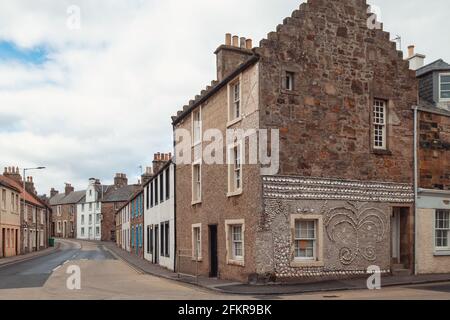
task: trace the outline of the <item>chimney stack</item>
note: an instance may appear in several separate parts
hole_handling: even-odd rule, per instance
[[[27,177],[25,183],[25,188],[27,192],[32,194],[36,194],[36,191],[34,185],[33,178],[31,177]]]
[[[66,196],[73,192],[74,192],[74,188],[70,185],[72,184],[66,183],[65,186],[65,194]]]
[[[114,184],[115,186],[120,188],[124,187],[128,185],[128,180],[126,174],[121,173],[117,173],[114,179]]]
[[[6,167],[5,166],[3,175],[6,177],[10,178],[17,182],[21,184],[23,183],[22,178],[20,174],[20,171],[18,167]]]
[[[409,61],[409,66],[411,70],[417,70],[424,66],[424,64],[426,56],[422,54],[416,54],[415,51],[415,47],[414,45],[410,45],[409,47],[408,45],[408,58],[405,60]]]
[[[59,194],[59,191],[58,191],[53,188],[52,188],[50,192],[50,198],[52,198],[58,194]]]
[[[225,36],[225,44],[220,46],[215,52],[217,61],[217,80],[220,81],[224,79],[240,65],[246,61],[253,55],[252,46],[252,40],[244,37],[240,37],[236,35],[232,36],[229,32]]]
[[[146,167],[145,173],[141,175],[141,179],[142,185],[145,185],[153,176],[153,172],[152,167]]]
[[[153,174],[157,174],[166,163],[172,159],[172,154],[170,153],[156,153],[155,155],[154,153],[153,168]]]

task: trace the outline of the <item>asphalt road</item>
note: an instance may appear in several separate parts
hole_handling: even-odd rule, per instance
[[[443,283],[398,287],[388,287],[381,290],[354,290],[331,292],[325,293],[321,292],[299,295],[295,294],[275,296],[269,293],[265,296],[242,296],[228,295],[210,291],[197,287],[170,280],[159,278],[140,272],[121,260],[117,260],[102,244],[71,240],[59,240],[60,249],[52,254],[7,266],[0,267],[0,300],[61,300],[76,300],[80,299],[97,300],[122,300],[133,299],[156,300],[247,300],[251,299],[268,300],[276,299],[291,300],[380,300],[421,300],[425,299],[442,300],[450,300],[450,283]],[[73,266],[79,267],[81,287],[75,290],[67,285],[70,275],[68,271]]]
[[[69,241],[59,241],[60,245],[60,249],[54,253],[23,262],[7,266],[0,267],[0,289],[38,288],[43,286],[54,271],[68,261],[75,260],[115,260],[114,256],[99,246],[99,250],[83,251],[80,243]]]

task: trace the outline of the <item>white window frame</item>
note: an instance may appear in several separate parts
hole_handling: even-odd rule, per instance
[[[229,83],[227,88],[228,88],[227,92],[228,96],[228,122],[227,126],[230,126],[242,120],[243,113],[242,94],[242,75],[240,75]],[[236,85],[238,85],[239,90],[239,94],[240,95],[236,96],[236,90],[235,92]],[[237,115],[237,110],[236,106],[238,104],[239,112]]]
[[[388,106],[388,102],[384,100],[380,99],[374,99],[373,101],[372,120],[373,118],[372,125],[373,132],[372,136],[373,150],[387,150],[387,126]],[[379,145],[379,139],[381,139],[381,145]]]
[[[316,260],[317,258],[317,220],[296,219],[295,223],[294,242],[294,259],[297,260]],[[307,256],[303,257],[297,256],[297,243],[303,241],[312,242],[312,253],[313,255],[311,257]],[[298,236],[297,233],[297,224],[299,223],[312,224],[313,226],[313,231],[314,235],[313,237],[309,237],[306,235],[302,235]],[[307,232],[310,231],[310,230],[307,225]]]
[[[291,254],[292,258],[291,263],[291,267],[297,268],[306,267],[324,267],[324,256],[323,252],[324,236],[323,215],[293,214],[291,217]],[[296,257],[295,251],[296,245],[296,240],[305,240],[296,238],[296,223],[299,221],[314,221],[315,225],[315,233],[314,254],[314,258],[308,258]]]
[[[202,202],[202,166],[201,161],[197,161],[193,163],[192,168],[192,205],[194,205]],[[198,167],[199,172],[198,176],[195,172],[197,167]],[[199,179],[200,181],[197,180]]]
[[[199,107],[197,109],[192,112],[192,146],[196,146],[202,143],[202,109],[203,108]],[[197,114],[198,115],[198,119],[196,119]]]
[[[191,235],[192,239],[192,261],[196,261],[196,257],[197,261],[202,261],[202,224],[193,224],[191,229],[192,231]],[[198,256],[197,258],[196,256],[196,252],[198,252]],[[196,233],[196,232],[198,229],[198,237]]]
[[[284,78],[283,76],[284,85],[284,89],[287,91],[294,91],[295,81],[295,73],[291,71],[285,71]]]
[[[245,219],[237,219],[235,220],[225,220],[226,247],[227,264],[241,266],[245,266]],[[234,235],[232,230],[236,227],[241,227],[241,238],[240,242],[242,245],[242,256],[236,256],[234,248],[234,243],[236,242],[233,237]]]
[[[438,89],[439,93],[439,101],[442,102],[450,102],[450,98],[442,98],[441,94],[442,92],[443,91],[450,91],[450,90],[443,90],[441,89],[441,85],[444,84],[449,84],[450,86],[450,82],[442,82],[442,77],[446,76],[450,76],[450,73],[440,73],[439,76],[439,85]]]
[[[436,252],[444,251],[449,252],[450,250],[450,210],[440,209],[439,209],[435,211],[434,218],[434,240],[433,238],[434,243],[434,247]],[[448,220],[449,220],[447,228],[438,228],[438,220],[437,218],[439,213],[447,213],[449,216]],[[447,233],[447,246],[438,246],[437,239],[438,231],[448,232]]]
[[[81,225],[85,225],[85,216],[83,213],[81,216]]]
[[[244,150],[242,142],[237,142],[231,146],[228,150],[228,157],[229,161],[228,168],[228,197],[230,197],[242,194],[243,188],[243,158]],[[237,149],[239,152],[239,168],[237,168],[236,163],[236,159],[235,152]],[[238,171],[240,176],[239,182],[240,181],[238,188],[237,183],[236,175]]]

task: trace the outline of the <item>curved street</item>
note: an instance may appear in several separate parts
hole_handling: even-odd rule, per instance
[[[213,299],[217,300],[240,299],[276,299],[299,300],[324,299],[405,299],[410,300],[419,299],[450,299],[450,283],[421,285],[405,287],[391,287],[376,291],[362,290],[279,296],[246,296],[226,295],[171,280],[163,279],[142,273],[116,257],[101,244],[72,240],[58,240],[60,247],[57,251],[45,256],[40,257],[6,266],[0,267],[0,300],[16,299],[24,300],[35,299],[55,300],[60,299],[68,300],[77,299],[100,300],[119,299],[180,300],[204,300]],[[70,290],[67,286],[67,281],[70,276],[66,271],[72,266],[79,266],[81,273],[81,290]]]

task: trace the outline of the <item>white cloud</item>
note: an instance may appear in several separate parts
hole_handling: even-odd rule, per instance
[[[215,59],[213,52],[222,42],[226,32],[252,37],[255,45],[296,9],[302,2],[297,0],[240,1],[236,0],[166,0],[162,1],[124,0],[40,0],[34,1],[17,0],[0,2],[0,40],[9,40],[24,48],[44,46],[50,49],[49,62],[38,66],[15,63],[0,63],[0,117],[13,123],[0,129],[0,166],[16,165],[20,166],[43,165],[48,167],[45,173],[38,173],[35,180],[41,193],[47,192],[52,185],[61,189],[64,182],[71,182],[82,189],[91,175],[110,183],[115,172],[126,172],[136,181],[140,165],[150,165],[154,152],[171,150],[171,116],[215,78]],[[393,35],[400,34],[404,37],[404,45],[415,42],[420,52],[449,60],[450,45],[441,39],[442,30],[450,29],[445,14],[450,6],[447,0],[435,0],[432,6],[422,1],[395,1],[379,0],[373,2],[382,9],[385,26]],[[81,30],[73,31],[66,28],[67,9],[71,4],[81,7]]]

